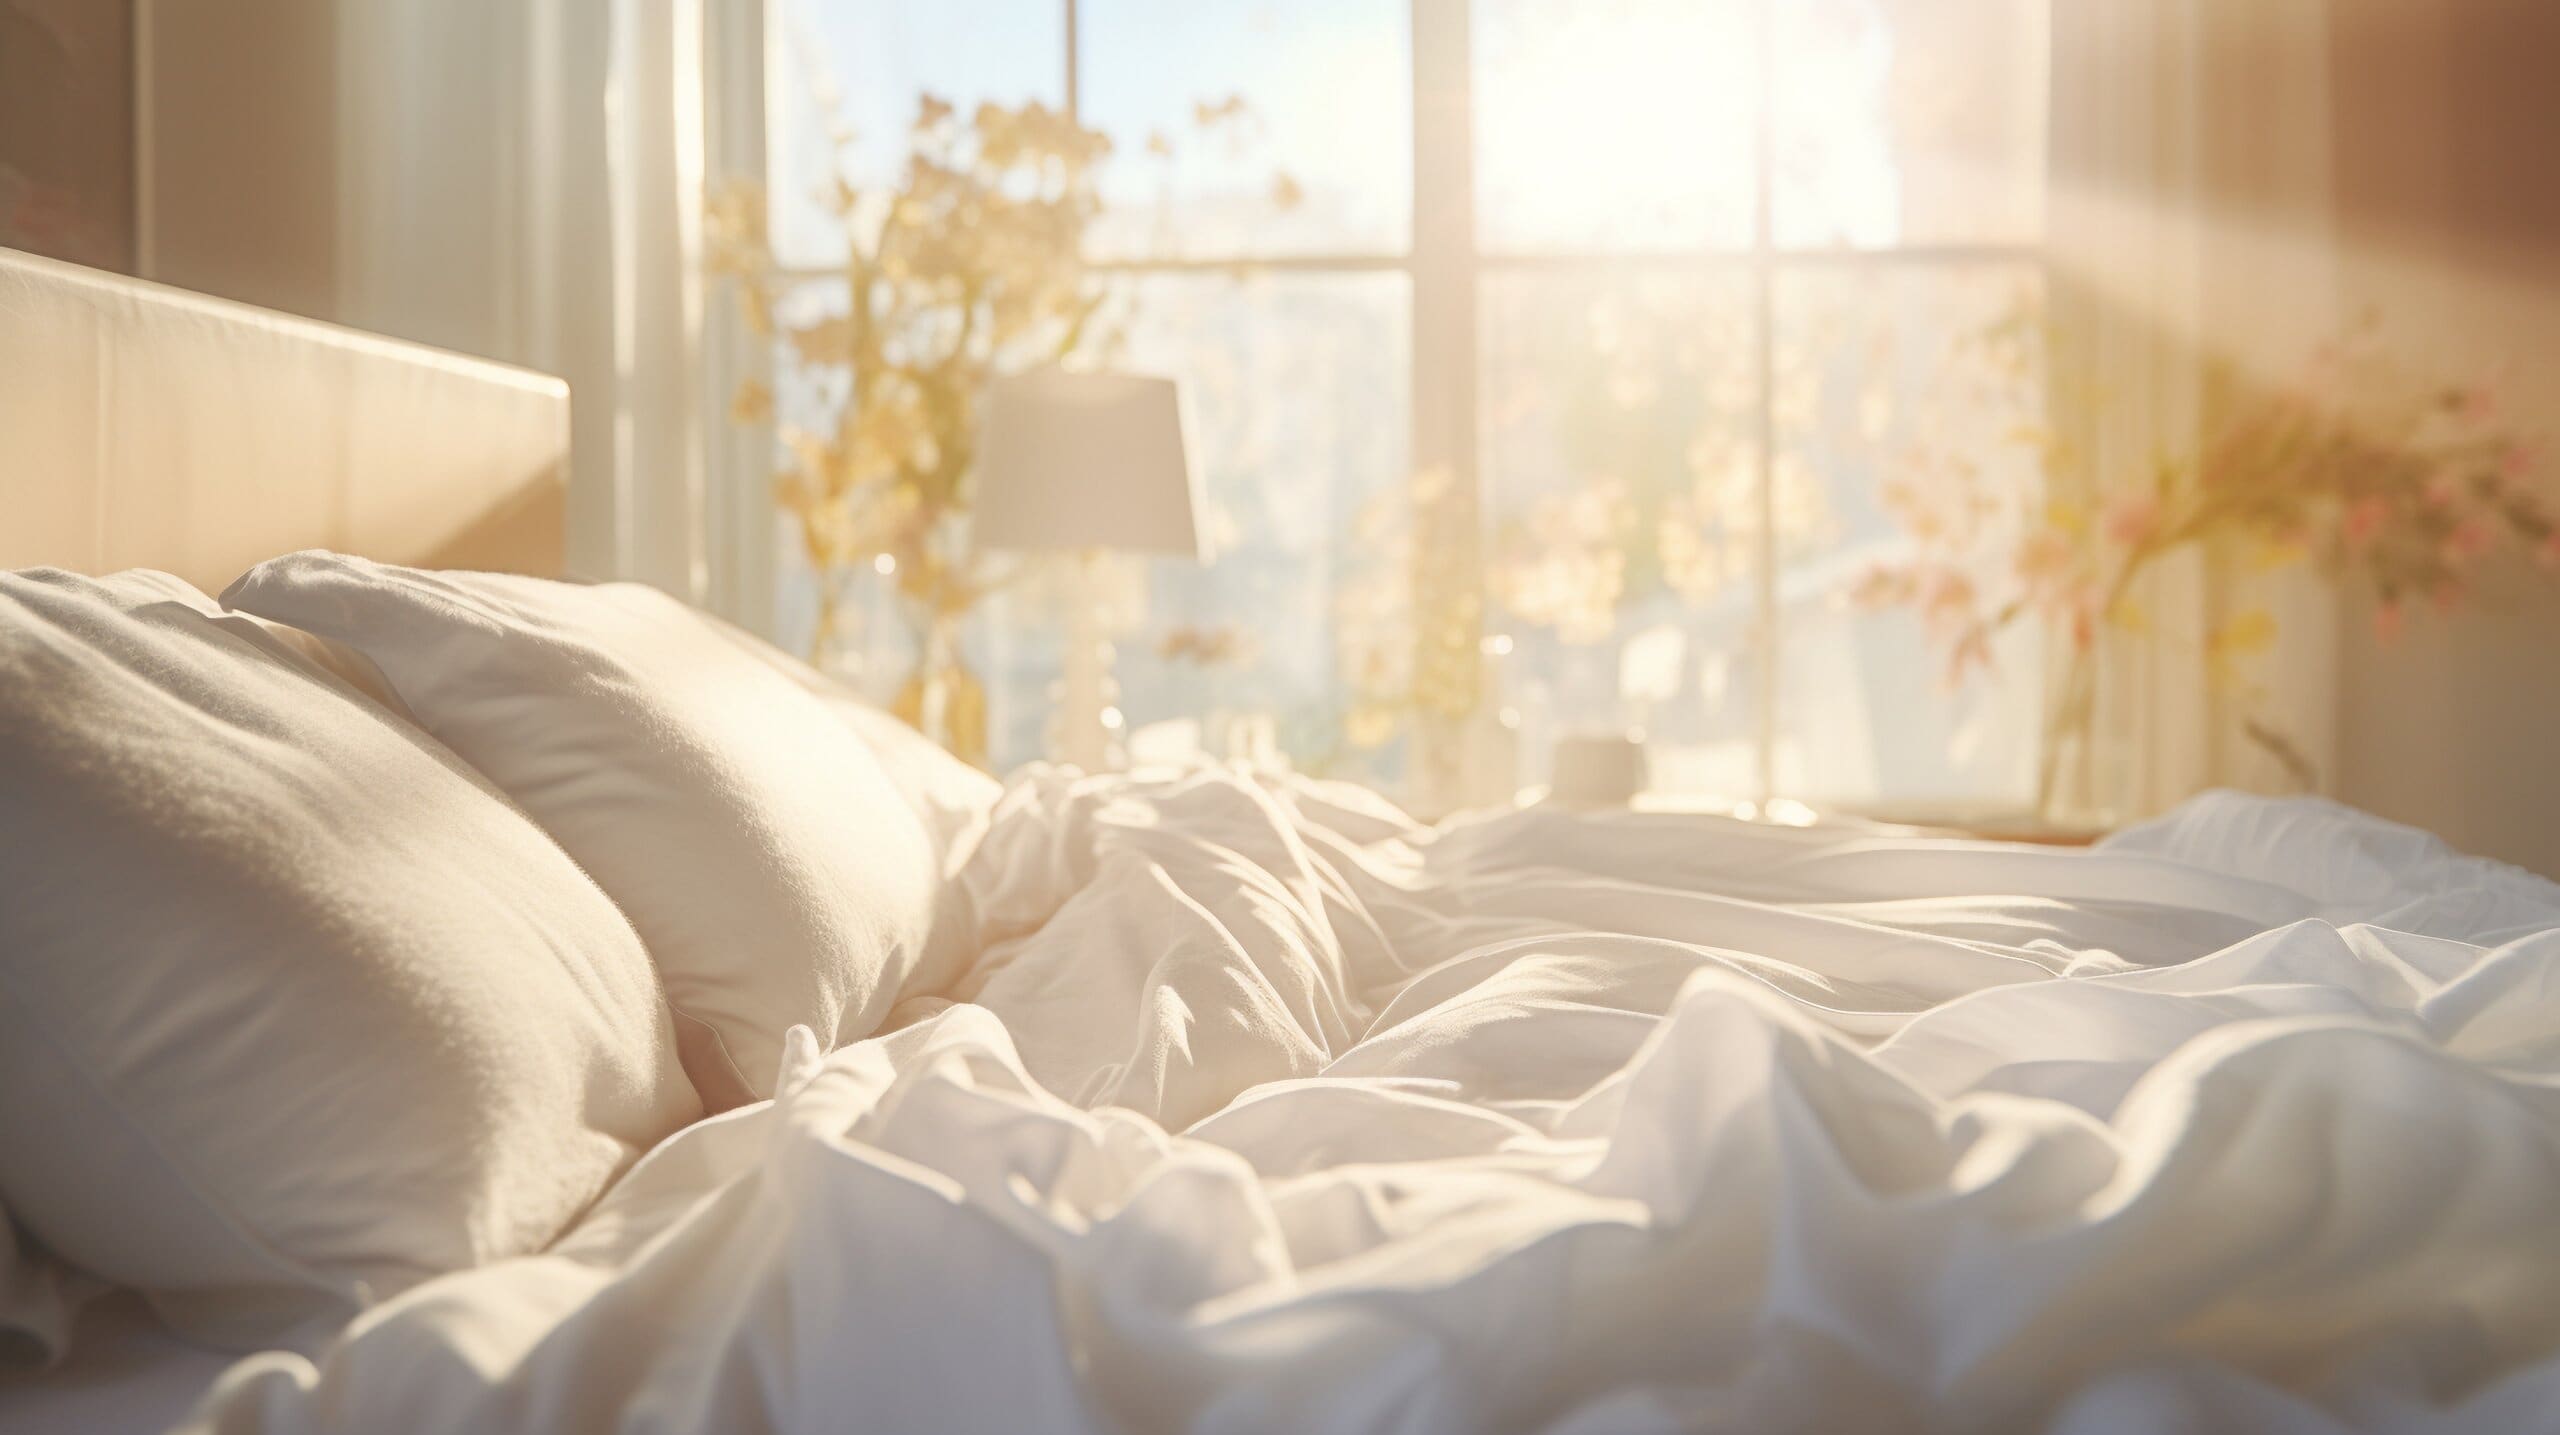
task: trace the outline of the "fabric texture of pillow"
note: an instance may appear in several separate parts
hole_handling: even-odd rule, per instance
[[[872,750],[817,698],[686,605],[639,584],[584,586],[507,575],[423,572],[313,551],[255,567],[224,594],[224,603],[344,644],[371,659],[422,726],[478,768],[542,825],[622,907],[645,941],[678,1017],[678,1045],[705,1105],[715,1111],[771,1094],[786,1030],[801,1023],[842,1045],[879,1028],[923,949],[938,886],[934,848],[921,821]]]
[[[141,1292],[181,1336],[233,1349],[310,1341],[374,1299],[436,1274],[543,1247],[641,1151],[699,1114],[645,950],[622,915],[553,842],[446,749],[307,660],[302,651],[165,574],[129,573],[98,581],[40,569],[0,576],[0,1206],[64,1263]]]
[[[939,993],[950,985],[976,955],[975,924],[966,887],[953,880],[985,832],[1004,787],[994,777],[958,759],[905,722],[864,699],[853,689],[742,629],[711,619],[738,648],[778,671],[823,703],[835,718],[865,742],[924,827],[931,842],[939,876],[934,914],[922,953],[908,973],[902,989],[906,995]],[[892,1025],[904,1014],[892,1012]]]

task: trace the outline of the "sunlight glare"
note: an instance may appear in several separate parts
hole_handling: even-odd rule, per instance
[[[1568,6],[1514,3],[1480,6],[1478,147],[1488,242],[1501,250],[1566,247],[1653,251],[1746,244],[1753,229],[1753,130],[1756,95],[1751,24],[1742,6],[1633,0]]]

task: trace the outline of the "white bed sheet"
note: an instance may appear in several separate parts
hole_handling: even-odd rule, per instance
[[[227,1373],[197,1427],[231,1432],[601,1430],[2021,1430],[2510,1431],[2549,1428],[2560,1385],[2560,889],[2326,804],[2210,797],[2090,853],[1751,826],[1708,817],[1528,812],[1426,832],[1346,789],[1206,774],[1081,780],[1040,772],[1011,788],[960,878],[953,989],[903,1005],[893,1033],[826,1056],[795,1035],[779,1100],[702,1122],[655,1151],[554,1251],[429,1283],[368,1314],[324,1357],[254,1356]]]
[[[0,1375],[0,1435],[156,1435],[180,1423],[234,1357],[189,1346],[168,1333],[137,1297],[118,1292],[90,1302],[81,1312],[68,1360],[58,1368]]]

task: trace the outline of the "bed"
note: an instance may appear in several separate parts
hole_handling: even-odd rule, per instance
[[[0,1324],[36,1368],[0,1378],[0,1431],[1486,1430],[2520,1431],[2560,1420],[2560,887],[2332,804],[2212,793],[2083,851],[1647,811],[1500,810],[1424,826],[1360,788],[1219,766],[1102,775],[1037,765],[1000,783],[964,769],[790,657],[646,590],[554,582],[438,553],[565,456],[531,440],[503,457],[350,472],[450,516],[377,534],[273,525],[177,577],[15,573],[0,582],[0,664],[50,663],[51,687],[0,682],[0,1034],[0,1209],[19,1223]],[[450,431],[484,398],[510,413],[542,384],[495,370],[398,422]],[[104,572],[194,558],[113,544],[8,556]],[[91,1148],[121,1122],[189,1181],[107,1182],[134,1153]],[[114,963],[161,963],[139,1002]]]

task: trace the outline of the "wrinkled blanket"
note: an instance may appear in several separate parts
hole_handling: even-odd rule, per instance
[[[251,1356],[206,1397],[198,1427],[226,1432],[883,1430],[888,1431],[2422,1430],[2503,1432],[2560,1429],[2560,888],[2329,804],[2210,795],[2086,853],[1658,814],[1525,811],[1424,829],[1351,788],[1217,772],[1094,779],[1037,769],[1010,787],[954,879],[927,974],[882,1036],[825,1055],[795,1032],[779,1099],[697,1124],[654,1151],[554,1251],[440,1279],[374,1309],[320,1357]]]

